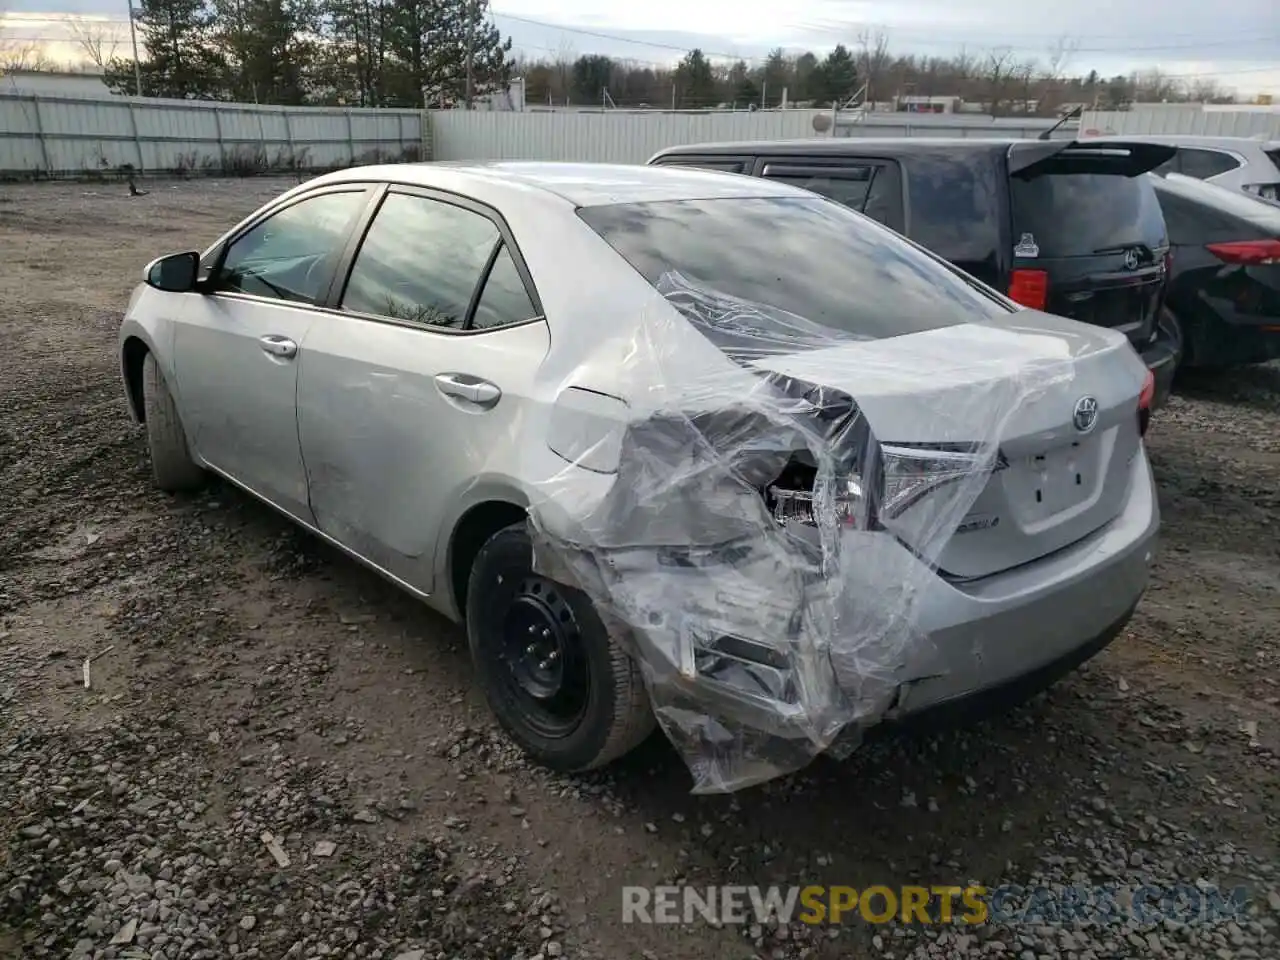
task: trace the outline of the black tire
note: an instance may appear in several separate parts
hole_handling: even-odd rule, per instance
[[[143,391],[145,424],[154,481],[158,488],[167,492],[177,492],[195,489],[202,485],[207,475],[191,458],[182,424],[175,403],[153,354],[147,352],[143,364]]]
[[[532,549],[525,522],[499,530],[479,551],[470,574],[465,614],[471,655],[486,697],[501,726],[525,751],[546,766],[566,773],[600,767],[635,748],[652,732],[655,722],[640,670],[630,656],[612,641],[587,596],[532,573]]]
[[[1180,320],[1172,310],[1166,306],[1162,308],[1157,319],[1157,325],[1163,337],[1168,339],[1173,346],[1174,354],[1173,366],[1175,375],[1188,357],[1189,352],[1184,327]]]

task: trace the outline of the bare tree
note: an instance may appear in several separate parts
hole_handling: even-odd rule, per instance
[[[1166,75],[1157,67],[1134,73],[1132,80],[1136,102],[1161,102],[1179,100],[1181,92],[1179,81]]]
[[[105,21],[82,18],[70,18],[66,22],[72,37],[83,53],[95,66],[101,69],[114,57],[120,42],[109,24]]]
[[[1189,98],[1193,101],[1204,103],[1233,102],[1235,98],[1228,93],[1224,92],[1218,81],[1207,77],[1195,78],[1190,85],[1188,92]]]
[[[576,50],[571,41],[563,37],[558,44],[554,62],[553,96],[567,105],[570,100],[573,78],[573,66],[576,59]]]
[[[989,110],[992,116],[999,116],[1016,66],[1011,48],[999,47],[991,50],[984,65],[984,78],[987,89],[987,98],[989,102]]]
[[[892,60],[888,50],[888,35],[880,29],[873,30],[865,28],[859,31],[856,40],[859,67],[866,89],[864,100],[869,103],[874,101],[875,91],[879,90],[886,79],[886,71]]]
[[[1079,42],[1063,34],[1048,49],[1042,78],[1044,82],[1040,101],[1041,113],[1047,113],[1055,110],[1061,100],[1060,87],[1069,63],[1079,48]]]
[[[1012,66],[1010,76],[1017,83],[1018,96],[1015,105],[1017,112],[1027,114],[1038,111],[1040,105],[1037,97],[1032,96],[1035,92],[1034,88],[1039,71],[1039,66],[1033,58],[1023,61],[1015,62]],[[1037,100],[1034,111],[1032,105],[1032,100]]]
[[[37,42],[16,39],[7,41],[0,40],[0,74],[13,71],[48,71],[56,69],[57,64],[47,54]]]

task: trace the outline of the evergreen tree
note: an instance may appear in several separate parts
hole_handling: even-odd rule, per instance
[[[186,99],[224,99],[227,92],[224,85],[225,62],[217,45],[214,10],[203,0],[142,0],[136,14],[137,27],[146,56],[139,65],[142,76],[142,93],[146,96]],[[134,60],[116,57],[112,59],[105,69],[105,81],[117,93],[134,94],[135,82]]]
[[[214,0],[218,46],[226,65],[226,87],[231,98],[243,102],[301,105],[311,99],[318,48],[321,11],[319,0]]]
[[[573,97],[580,103],[599,104],[603,97],[603,92],[608,88],[613,70],[613,62],[609,57],[601,55],[589,55],[578,58],[573,65],[572,82]]]
[[[683,108],[695,108],[713,106],[718,102],[717,84],[710,63],[701,49],[695,48],[682,59],[676,71],[677,104]]]

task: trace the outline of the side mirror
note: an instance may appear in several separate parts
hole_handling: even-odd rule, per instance
[[[197,252],[186,252],[162,257],[155,260],[147,266],[144,275],[145,282],[152,287],[165,292],[192,292],[196,290],[200,256]]]

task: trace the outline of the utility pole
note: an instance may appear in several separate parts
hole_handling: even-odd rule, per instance
[[[133,0],[128,0],[129,6],[129,17],[135,76],[135,95],[142,98],[142,85],[136,27],[136,12],[133,6]]]
[[[479,0],[466,0],[465,5],[467,20],[467,45],[465,70],[466,68],[465,106],[467,110],[473,109],[474,78],[474,56],[476,5]]]

